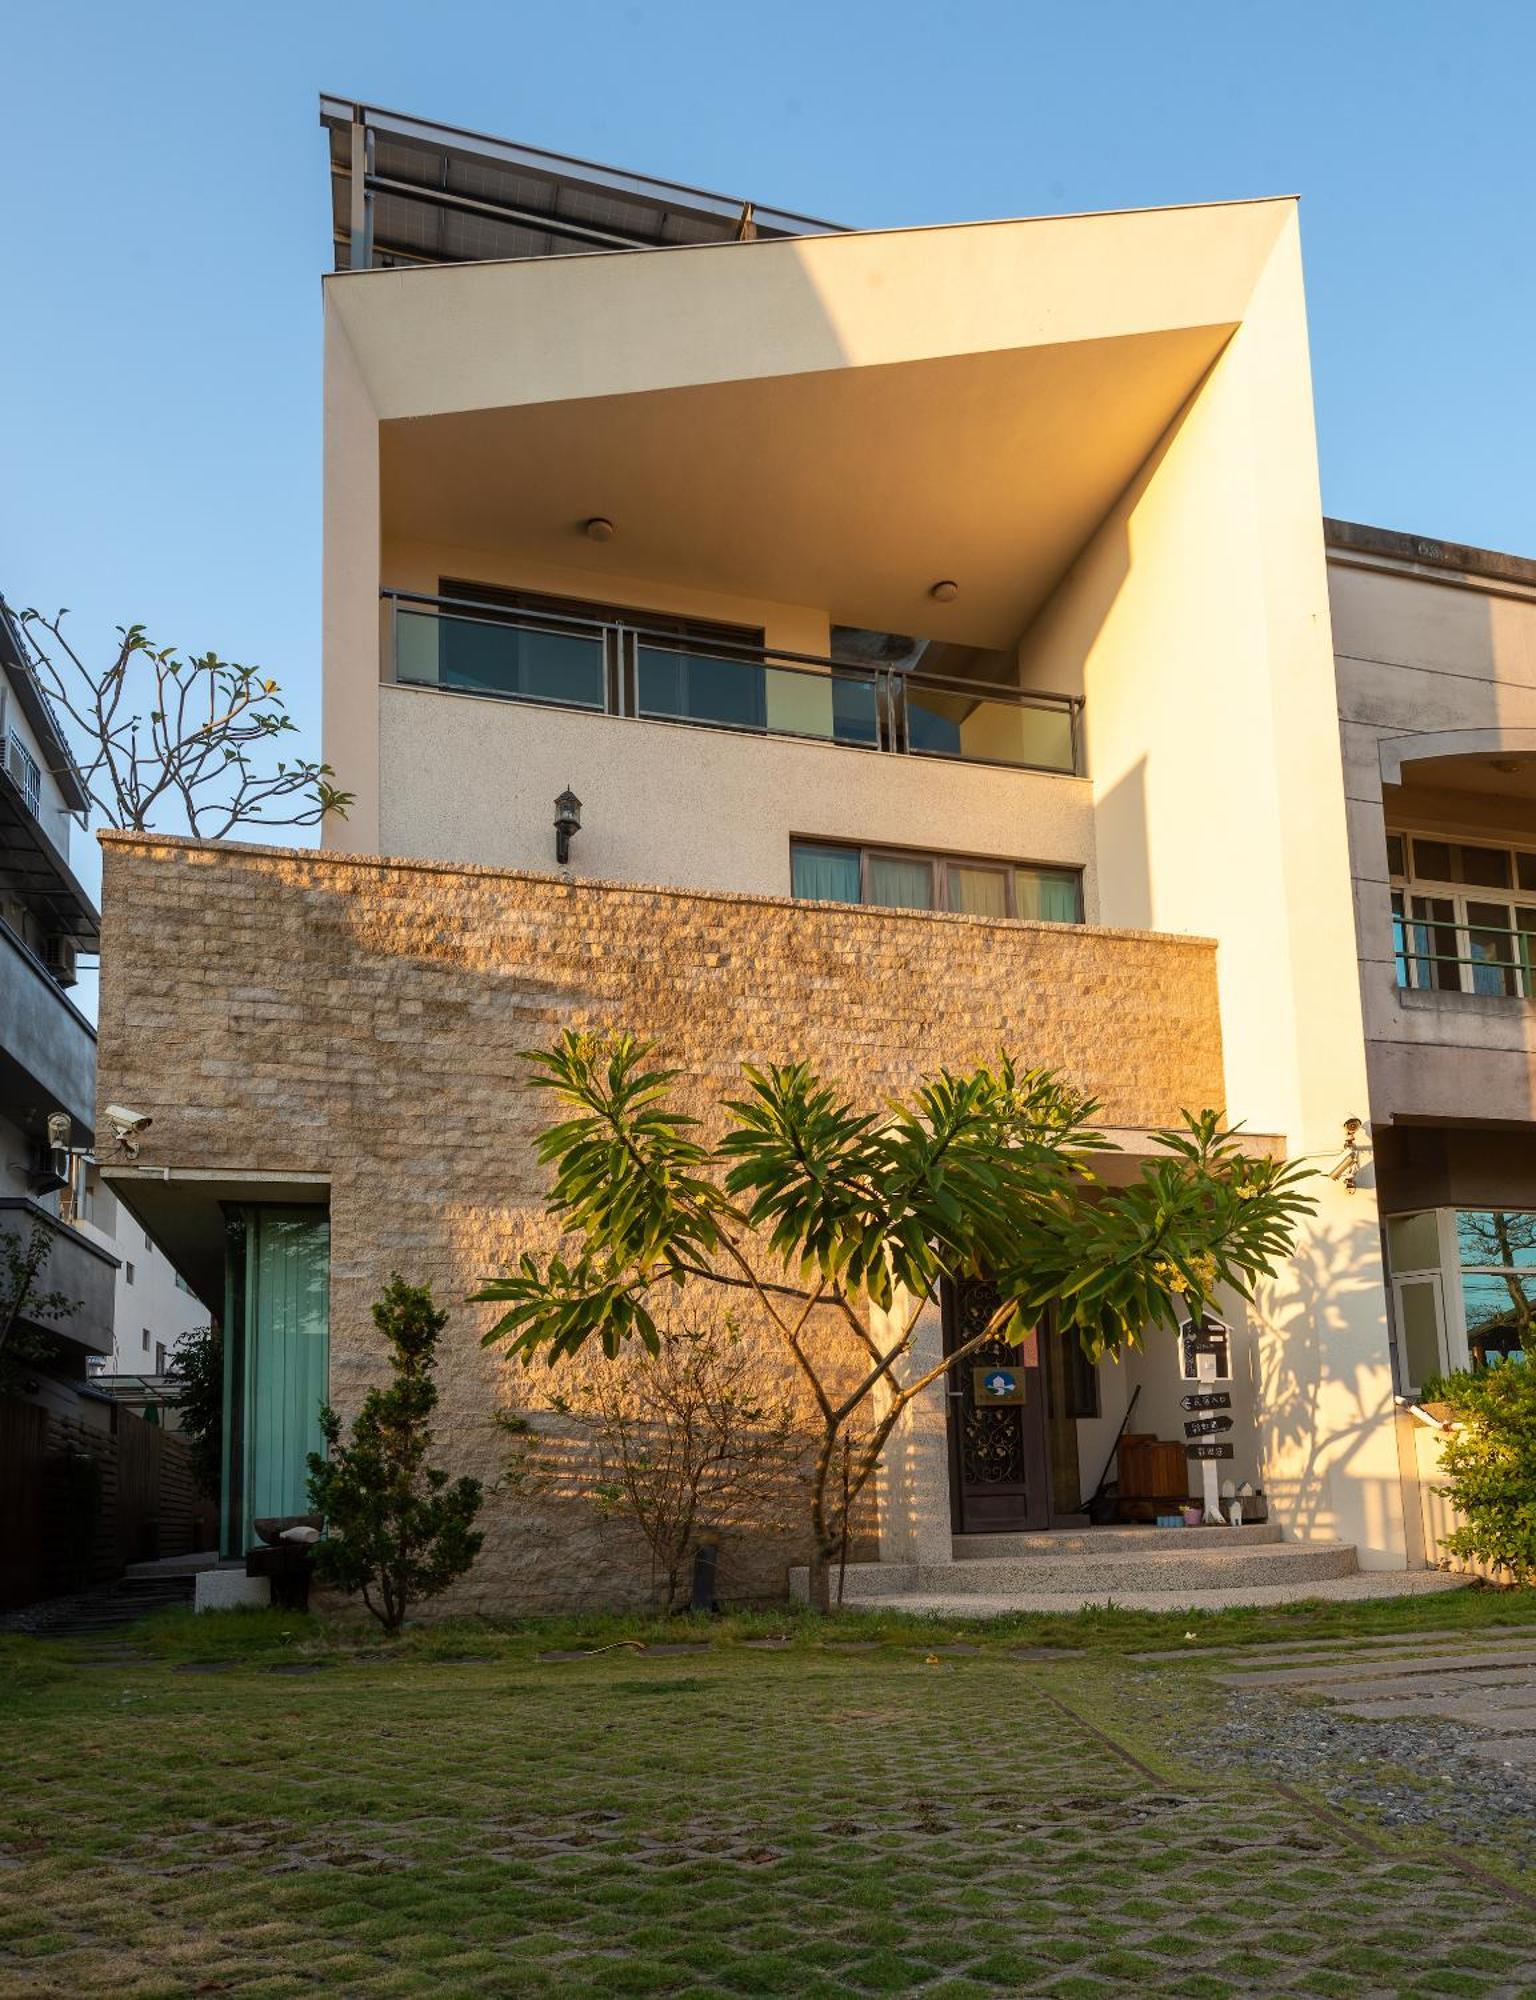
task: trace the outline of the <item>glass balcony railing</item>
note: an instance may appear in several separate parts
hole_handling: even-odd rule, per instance
[[[1068,774],[1080,772],[1080,701],[1074,697],[898,672],[729,644],[708,644],[624,623],[501,609],[386,590],[394,678],[398,683],[503,699],[779,737],[806,738],[848,747]]]

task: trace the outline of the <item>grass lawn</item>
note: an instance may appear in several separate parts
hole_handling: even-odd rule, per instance
[[[106,1642],[0,1641],[0,1995],[255,1995],[996,1994],[1536,1994],[1536,1908],[1458,1873],[1421,1836],[1411,1844],[1250,1778],[1171,1761],[1157,1718],[1217,1685],[1225,1643],[1530,1622],[1525,1600],[1478,1593],[1411,1603],[1169,1619],[1111,1613],[997,1629],[786,1616],[721,1621],[698,1651],[658,1651],[681,1631],[618,1620],[420,1631],[398,1647],[277,1613],[165,1618]],[[1185,1658],[1149,1664],[1126,1653],[1184,1644]]]

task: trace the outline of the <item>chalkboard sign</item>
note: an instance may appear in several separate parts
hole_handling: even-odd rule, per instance
[[[1190,1381],[1223,1381],[1232,1379],[1230,1352],[1231,1327],[1207,1313],[1196,1326],[1192,1321],[1180,1322],[1181,1370],[1184,1379]]]
[[[1186,1438],[1195,1438],[1223,1433],[1232,1429],[1234,1420],[1227,1416],[1215,1416],[1186,1421],[1183,1427]]]
[[[1234,1447],[1228,1443],[1193,1443],[1186,1445],[1186,1456],[1193,1460],[1231,1460],[1234,1455]]]
[[[1181,1408],[1186,1411],[1229,1410],[1232,1406],[1232,1398],[1229,1391],[1208,1391],[1190,1394],[1181,1398]]]

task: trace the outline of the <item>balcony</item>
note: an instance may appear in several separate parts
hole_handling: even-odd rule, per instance
[[[1490,905],[1485,912],[1476,901],[1459,908],[1460,899],[1414,897],[1414,913],[1393,912],[1393,951],[1398,986],[1402,991],[1469,995],[1486,999],[1529,1000],[1536,996],[1536,909]],[[1496,920],[1511,914],[1519,920],[1515,927]]]
[[[856,750],[1071,775],[1082,773],[1080,698],[717,641],[705,642],[638,624],[545,613],[510,613],[502,607],[385,589],[390,675],[397,684],[527,704],[781,738],[816,741]]]
[[[34,1280],[37,1293],[61,1292],[75,1309],[62,1320],[22,1321],[94,1352],[104,1354],[112,1351],[115,1284],[118,1259],[28,1197],[0,1196],[0,1235],[16,1236],[24,1248],[35,1226],[41,1225],[49,1239],[45,1259]]]

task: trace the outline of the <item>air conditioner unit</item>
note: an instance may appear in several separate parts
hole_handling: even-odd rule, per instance
[[[78,982],[76,946],[72,940],[60,935],[50,935],[44,939],[44,962],[59,984],[68,987]]]

